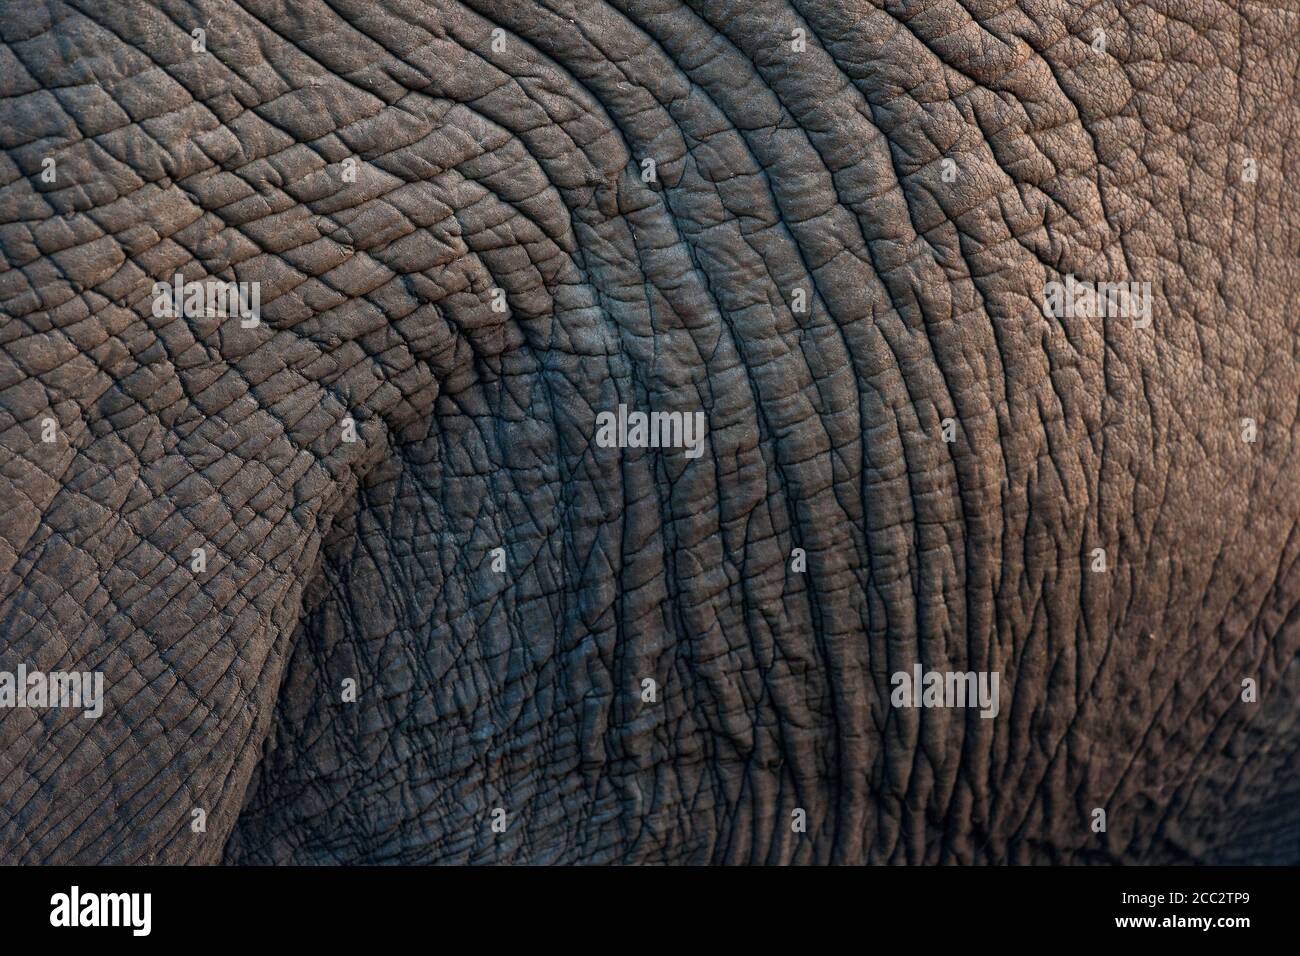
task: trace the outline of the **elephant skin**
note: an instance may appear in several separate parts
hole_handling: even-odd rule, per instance
[[[1294,7],[1040,2],[414,0],[66,0],[5,5],[0,34],[0,670],[103,675],[103,715],[33,705],[0,710],[0,861],[11,863],[1300,863],[1300,362],[1294,305],[1300,298],[1300,32]],[[997,710],[895,703],[895,675],[997,674]],[[175,281],[255,287],[258,314],[160,311],[154,291]],[[1147,296],[1142,315],[1045,305],[1054,289],[1120,284]],[[704,423],[687,445],[663,422],[632,436],[632,412]]]

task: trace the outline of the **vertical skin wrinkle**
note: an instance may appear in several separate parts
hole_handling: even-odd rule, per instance
[[[103,671],[104,716],[28,708],[0,710],[0,860],[7,862],[685,863],[1300,862],[1300,546],[1296,440],[1298,262],[1296,13],[1220,6],[814,0],[155,2],[67,0],[5,11],[0,44],[0,669]],[[153,315],[152,283],[178,274],[260,283],[261,323]],[[891,675],[913,668],[999,672],[1001,712],[891,707]],[[600,446],[595,416],[618,408],[705,413],[704,453]],[[1044,315],[1043,288],[1063,279],[1151,283],[1152,322]]]

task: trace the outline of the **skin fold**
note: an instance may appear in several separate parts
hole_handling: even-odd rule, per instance
[[[1300,299],[1300,17],[1290,4],[803,0],[544,2],[66,0],[5,5],[0,35],[0,669],[103,673],[103,716],[35,707],[0,709],[0,861],[8,863],[1300,863],[1300,368],[1295,305]],[[999,674],[998,711],[893,706],[891,677],[914,669]],[[704,413],[703,452],[598,443],[596,417],[619,408]],[[156,315],[154,285],[183,280],[257,283],[261,319]],[[1068,280],[1149,284],[1150,320],[1046,313],[1044,287]]]

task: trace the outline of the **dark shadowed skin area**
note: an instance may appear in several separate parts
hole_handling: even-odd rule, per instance
[[[989,2],[431,2],[129,2],[6,3],[0,34],[0,670],[102,670],[106,712],[96,721],[64,709],[0,711],[0,859],[4,862],[572,862],[927,863],[1300,862],[1300,354],[1295,304],[1300,294],[1300,18],[1293,4]],[[890,674],[914,666],[1000,673],[1000,711],[891,708]],[[261,283],[262,323],[153,315],[152,283],[175,275]],[[594,418],[618,407],[706,413],[705,453],[597,446]],[[1120,318],[1046,318],[1043,286],[1066,277],[1151,284],[1151,328]]]

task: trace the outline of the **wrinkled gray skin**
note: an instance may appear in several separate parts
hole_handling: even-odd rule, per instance
[[[103,670],[105,716],[31,709],[0,712],[0,860],[7,862],[1300,862],[1300,451],[1297,447],[1300,123],[1298,15],[1284,5],[932,2],[551,2],[132,3],[7,3],[0,21],[0,665]],[[890,707],[890,674],[914,665],[1001,673],[1001,713]],[[175,274],[261,283],[262,324],[153,316],[151,285]],[[707,412],[706,453],[597,447],[594,416],[617,407]],[[1064,278],[1151,282],[1153,322],[1043,316],[1043,286]],[[58,420],[58,442],[40,442],[42,418]],[[57,182],[41,181],[43,157],[57,158]]]

